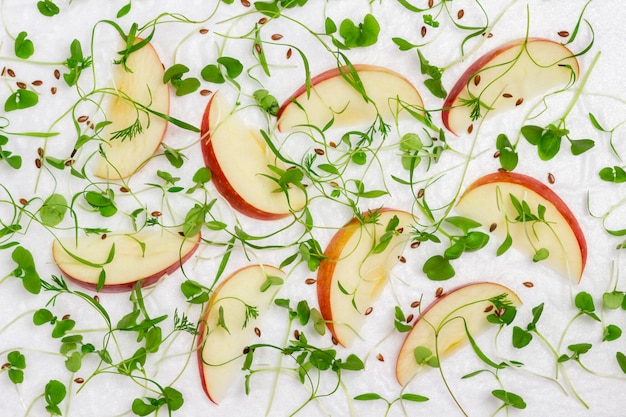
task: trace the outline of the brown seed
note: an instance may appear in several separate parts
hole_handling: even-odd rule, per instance
[[[495,231],[497,227],[497,223],[492,223],[489,228],[490,233],[491,232]]]
[[[339,186],[337,182],[333,181],[332,181],[328,183],[332,186],[330,187],[336,188],[340,187]]]
[[[524,286],[530,288],[531,288],[535,285],[532,282],[528,281],[527,281],[523,283]]]
[[[94,295],[93,298],[95,302],[99,304],[100,303],[100,299],[98,295]]]
[[[473,124],[470,124],[467,129],[467,133],[470,134],[472,133],[473,129]]]
[[[325,151],[323,149],[319,148],[315,148],[314,150],[316,154],[321,156],[325,154]]]
[[[481,80],[481,78],[479,74],[478,73],[475,77],[474,75],[473,81],[475,86],[478,86]]]
[[[434,4],[434,0],[428,0],[428,7],[431,8],[432,8]]]
[[[96,129],[95,128],[95,126],[93,122],[90,122],[89,124],[89,128],[92,130]]]
[[[68,167],[72,166],[75,162],[73,159],[69,159],[64,162],[64,165]]]
[[[409,314],[406,319],[406,322],[409,323],[413,321],[414,317],[414,315],[413,314]]]
[[[554,184],[555,182],[555,176],[551,173],[549,173],[548,176],[548,181],[550,184]]]
[[[254,46],[255,51],[259,54],[263,53],[262,52],[261,46],[257,43],[255,43]]]
[[[420,301],[416,301],[412,302],[410,306],[412,307],[410,308],[416,308],[420,306]]]
[[[418,191],[417,196],[417,198],[422,198],[424,196],[425,192],[424,188],[420,188]]]
[[[84,115],[82,115],[77,118],[77,122],[82,123],[87,121],[88,120],[88,116]]]
[[[45,156],[44,155],[44,151],[43,148],[39,147],[37,150],[38,155],[41,157]]]
[[[488,305],[490,306],[487,306],[484,310],[485,313],[492,311],[494,307],[493,305]]]
[[[412,242],[411,245],[410,245],[412,249],[414,249],[418,248],[421,244],[421,242],[419,241],[414,241],[416,242]]]
[[[260,337],[261,336],[261,332],[259,328],[257,326],[256,328],[255,326],[254,331],[257,337]]]
[[[334,141],[330,141],[329,144],[330,147],[332,148],[336,148],[337,146],[337,145]]]
[[[268,19],[265,17],[263,17],[258,20],[258,24],[262,25],[266,23],[267,23]]]
[[[271,39],[276,41],[282,39],[283,37],[283,35],[279,34],[273,34],[271,37]]]
[[[512,94],[508,93],[504,93],[501,95],[505,98],[511,98],[513,97]]]
[[[70,314],[65,314],[62,318],[62,320],[66,320],[70,319],[71,315],[70,317]]]
[[[105,233],[104,232],[101,236],[101,240],[105,240],[107,238],[107,234]]]
[[[203,28],[199,30],[199,33],[204,35],[205,34],[206,34],[210,31],[208,30],[209,29]]]
[[[61,75],[59,70],[57,69],[55,69],[54,72],[54,76],[57,80],[61,78],[60,77]]]
[[[442,287],[438,287],[435,293],[435,295],[437,298],[441,297],[443,293],[443,289]]]
[[[493,37],[493,33],[490,32],[487,36],[487,38],[492,38]]]
[[[244,355],[246,355],[250,352],[250,348],[251,347],[248,346],[244,347],[243,352]]]
[[[22,82],[16,82],[17,87],[21,89],[26,89],[27,87],[26,83]]]
[[[200,91],[200,95],[203,96],[208,96],[212,94],[212,91],[207,89],[203,89]]]
[[[38,169],[40,169],[42,165],[41,159],[37,158],[35,161],[35,164]]]
[[[7,68],[5,67],[7,66],[4,66],[0,74],[0,76],[4,77],[6,73]]]
[[[332,335],[331,340],[333,344],[334,345],[338,345],[339,343],[339,342],[334,335],[333,337]]]
[[[74,382],[78,384],[80,384],[84,383],[84,379],[80,377],[78,377],[74,379]]]
[[[316,279],[312,278],[308,278],[305,280],[305,284],[310,285],[312,285],[316,283]]]
[[[184,237],[185,237],[185,235],[183,231],[179,231],[178,234],[179,236]]]
[[[289,48],[286,53],[286,58],[289,59],[291,58],[292,54],[292,48]]]
[[[11,77],[15,77],[15,73],[12,69],[8,68],[10,69],[6,69],[8,70],[6,71],[9,76]]]
[[[294,332],[294,337],[296,340],[300,340],[300,333],[298,329],[295,329]]]
[[[120,188],[120,192],[124,193],[128,193],[129,191],[129,189],[123,186],[121,187]]]
[[[56,94],[57,90],[57,88],[55,87],[51,87],[51,92],[53,95]]]
[[[523,98],[519,98],[516,102],[515,105],[518,106],[522,104],[524,100]]]
[[[396,231],[398,234],[402,234],[404,232],[404,228],[403,227],[399,227],[401,228],[396,229]]]
[[[464,11],[465,10],[461,9],[457,12],[457,17],[458,19],[462,19],[464,16]]]
[[[379,352],[376,356],[377,360],[381,362],[384,362],[384,358],[382,354],[380,353]]]
[[[400,263],[406,263],[406,258],[403,256],[398,256],[398,259]]]
[[[559,31],[558,34],[560,37],[567,37],[569,36],[569,32],[567,31]]]
[[[371,306],[367,308],[364,314],[366,315],[366,316],[371,314],[373,310],[373,306],[372,308]]]
[[[10,367],[12,365],[8,362],[7,362],[3,364],[0,368],[1,369],[5,369]]]
[[[494,151],[493,158],[497,158],[496,159],[500,157],[501,154],[500,151],[496,151],[495,153]]]
[[[163,214],[159,211],[153,211],[152,213],[151,211],[151,216],[154,217],[159,217]]]
[[[241,0],[241,4],[245,7],[250,7],[250,1],[246,0]]]
[[[25,205],[29,204],[28,203],[28,201],[24,198],[20,198],[19,200],[20,204]]]
[[[421,29],[421,36],[424,37],[426,36],[427,32],[427,28],[424,26],[422,26]]]

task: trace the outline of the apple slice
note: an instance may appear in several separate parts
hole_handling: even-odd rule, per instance
[[[230,387],[240,373],[244,360],[243,350],[254,340],[256,323],[264,312],[268,310],[276,293],[280,287],[276,282],[268,288],[263,287],[269,277],[273,277],[282,280],[285,275],[280,269],[265,265],[252,265],[234,272],[217,287],[210,298],[199,327],[198,350],[198,360],[201,382],[204,390],[211,401],[217,404],[225,398]],[[248,313],[253,307],[259,315],[255,318]]]
[[[328,70],[312,78],[311,82],[310,95],[307,96],[306,85],[301,86],[280,108],[278,114],[278,130],[283,131],[289,131],[303,125],[312,125],[322,128],[334,117],[334,126],[339,127],[352,126],[363,123],[372,123],[376,115],[376,107],[384,120],[388,121],[403,110],[398,100],[412,107],[415,112],[422,113],[423,103],[421,96],[412,84],[403,76],[386,68],[363,64],[353,66],[357,73],[364,89],[371,102],[365,101],[362,94],[355,89],[343,76],[350,77],[350,71],[346,66]]]
[[[267,145],[258,133],[248,128],[234,110],[217,91],[211,98],[205,110],[201,126],[202,139],[201,144],[205,165],[212,171],[212,181],[216,189],[230,204],[236,210],[250,217],[263,220],[272,220],[282,218],[302,209],[306,203],[306,195],[302,189],[291,186],[286,193],[281,191],[277,182],[268,177],[278,177],[267,165],[272,165],[284,170],[285,166],[270,151]]]
[[[396,263],[410,237],[410,228],[415,220],[414,216],[407,212],[389,209],[381,209],[364,213],[365,224],[356,217],[342,227],[330,241],[324,253],[324,259],[320,264],[317,276],[317,295],[321,314],[327,322],[327,326],[338,343],[344,346],[352,344],[364,322],[368,310],[379,296],[387,281],[390,271]],[[381,241],[387,241],[387,246],[381,245]]]
[[[518,296],[510,289],[500,284],[489,282],[479,282],[463,286],[444,294],[423,310],[405,340],[400,350],[396,366],[396,376],[399,383],[403,386],[411,381],[424,365],[417,363],[414,352],[417,347],[427,348],[440,361],[468,341],[467,332],[474,338],[491,325],[486,318],[488,314],[494,314],[494,307],[499,315],[506,313],[501,309],[506,309],[509,305],[517,307],[522,304]],[[506,294],[506,299],[502,299],[502,294]],[[497,302],[491,301],[497,297]]]
[[[159,147],[167,127],[166,120],[146,111],[134,103],[138,103],[160,113],[168,115],[170,98],[168,85],[163,83],[164,68],[152,44],[148,44],[129,55],[126,64],[127,69],[122,65],[114,65],[112,71],[114,87],[117,91],[109,103],[106,113],[107,121],[112,122],[103,129],[101,136],[104,140],[102,150],[105,156],[99,155],[95,171],[96,176],[107,179],[121,179],[132,175],[144,165]],[[134,130],[132,135],[126,137],[119,132]]]
[[[448,130],[455,134],[471,132],[474,122],[488,111],[489,116],[499,111],[511,109],[519,105],[524,101],[544,94],[553,89],[571,84],[576,80],[579,74],[579,66],[574,54],[562,44],[547,39],[525,38],[509,42],[489,52],[478,59],[465,71],[450,91],[444,103],[442,114],[443,123]],[[472,114],[478,107],[480,114]],[[477,99],[481,103],[480,108]]]
[[[53,241],[52,253],[56,264],[67,277],[85,288],[96,290],[99,282],[101,271],[105,271],[105,280],[101,291],[114,292],[132,290],[138,281],[142,281],[142,286],[152,285],[165,275],[172,273],[191,257],[199,245],[201,234],[186,238],[176,233],[147,229],[134,234],[108,234],[104,240],[101,235],[89,235],[76,240],[72,236]]]
[[[482,177],[470,185],[460,198],[455,210],[462,215],[473,219],[488,227],[495,227],[494,233],[504,240],[508,234],[512,240],[512,245],[534,258],[539,249],[546,249],[549,255],[545,260],[551,267],[576,283],[580,281],[587,258],[587,246],[584,234],[576,218],[563,200],[547,186],[532,177],[512,172],[498,172]],[[545,212],[542,216],[547,222],[535,221],[526,216],[526,221],[515,221],[520,214],[511,195],[523,205],[527,204],[532,215],[538,216],[541,206]]]

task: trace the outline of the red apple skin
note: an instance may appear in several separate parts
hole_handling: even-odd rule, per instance
[[[431,308],[432,308],[449,295],[453,293],[458,290],[471,286],[479,284],[487,284],[501,286],[502,288],[502,293],[506,293],[511,301],[514,301],[514,304],[518,305],[522,304],[521,300],[518,295],[509,288],[503,285],[497,283],[485,281],[476,281],[478,282],[468,283],[457,287],[444,293],[428,305],[427,307],[420,311],[420,316],[414,321],[413,327],[415,327]],[[399,351],[400,353],[404,349],[409,337],[410,332],[409,332]],[[397,375],[397,368],[396,373],[397,380],[400,384],[400,381]]]
[[[201,125],[201,148],[205,164],[212,174],[212,182],[216,189],[228,202],[237,211],[249,217],[260,220],[276,220],[284,218],[290,215],[290,213],[272,213],[261,210],[244,200],[240,194],[233,187],[224,173],[216,156],[210,138],[209,114],[213,100],[217,93],[215,93],[210,99],[205,109]]]
[[[141,282],[141,287],[147,287],[157,283],[162,277],[173,273],[181,267],[185,262],[191,258],[196,251],[201,240],[201,235],[197,234],[197,241],[192,249],[178,261],[163,270],[141,279],[142,280],[131,281],[124,283],[107,285],[106,282],[99,292],[108,293],[115,293],[132,291],[135,287],[137,282]],[[86,289],[93,291],[97,291],[97,284],[88,283],[83,281],[64,272],[63,273],[69,280]]]
[[[319,264],[317,278],[317,295],[320,312],[327,324],[327,327],[331,333],[334,339],[338,341],[343,346],[342,342],[336,336],[333,321],[333,316],[330,293],[335,268],[337,264],[336,260],[340,258],[343,248],[355,232],[359,230],[361,223],[357,218],[353,218],[336,232],[331,239],[324,252],[324,258]],[[382,208],[377,213],[396,210],[389,208]],[[363,214],[366,219],[370,217],[373,213],[369,211]]]
[[[551,42],[550,40],[541,38],[534,37],[532,38],[514,40],[504,44],[493,50],[488,52],[480,57],[466,69],[466,70],[459,78],[450,91],[443,104],[442,121],[445,127],[453,134],[458,135],[459,133],[452,130],[449,124],[449,113],[455,101],[466,86],[478,71],[485,67],[489,62],[499,55],[513,47],[517,46],[525,42],[546,41]],[[579,74],[579,68],[577,62],[574,71]]]
[[[324,81],[338,76],[342,76],[341,74],[349,73],[349,69],[345,66],[342,66],[329,69],[311,78],[310,86],[312,87]],[[286,107],[293,103],[299,97],[306,93],[307,88],[306,84],[303,84],[287,99],[282,104],[277,114],[278,126],[278,130],[281,131],[280,118]],[[386,72],[404,80],[409,84],[412,84],[405,77],[398,73],[387,68],[368,64],[354,64],[353,67],[357,72],[364,71],[375,71]]]

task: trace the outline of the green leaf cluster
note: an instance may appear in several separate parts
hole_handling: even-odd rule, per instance
[[[16,169],[20,169],[22,164],[22,160],[21,156],[17,155],[13,155],[11,151],[4,150],[3,147],[8,144],[8,139],[5,135],[0,135],[0,161],[5,160],[11,168]]]
[[[10,351],[7,356],[7,364],[3,366],[1,370],[6,370],[10,381],[14,384],[21,384],[24,380],[24,369],[26,369],[26,359],[24,355],[18,351]]]
[[[562,139],[565,138],[570,142],[570,150],[573,155],[579,155],[593,148],[596,143],[590,139],[578,139],[574,140],[569,137],[569,130],[560,125],[549,124],[546,128],[534,125],[526,125],[521,128],[521,133],[528,142],[532,145],[537,146],[538,155],[541,160],[546,161],[550,160],[556,156],[560,150]]]
[[[189,71],[188,67],[182,64],[175,64],[166,70],[163,76],[163,84],[170,82],[175,91],[177,96],[183,96],[191,93],[197,90],[200,86],[200,81],[194,77],[183,78],[183,75]]]

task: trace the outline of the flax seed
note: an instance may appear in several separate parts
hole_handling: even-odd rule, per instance
[[[310,285],[312,285],[316,283],[316,279],[312,278],[308,278],[305,280],[305,284]]]
[[[41,159],[37,158],[36,160],[35,158],[35,164],[38,169],[40,169],[42,165]]]
[[[59,80],[61,75],[59,70],[57,69],[55,69],[54,72],[54,77],[58,80]]]
[[[294,337],[296,340],[300,340],[300,333],[298,329],[295,329],[294,332]]]
[[[522,104],[524,100],[523,98],[519,98],[516,102],[515,105],[518,106]]]
[[[428,7],[431,8],[432,8],[434,4],[434,0],[428,0]]]
[[[497,227],[497,223],[492,223],[489,228],[490,233],[491,232],[495,231]]]
[[[153,211],[152,213],[151,211],[151,216],[154,217],[159,217],[163,214],[159,211]]]
[[[273,34],[271,37],[271,39],[276,41],[282,39],[283,37],[283,35],[279,34]]]
[[[457,14],[457,17],[459,20],[463,18],[464,16],[464,10],[462,9],[460,9]]]
[[[316,154],[321,156],[325,154],[325,151],[323,149],[319,148],[315,148],[314,150]]]
[[[29,204],[28,203],[28,201],[24,198],[20,198],[19,200],[20,204],[25,205]]]
[[[569,36],[569,32],[567,31],[559,31],[558,34],[560,37],[567,37]]]
[[[485,314],[486,313],[487,313],[493,310],[494,306],[492,305],[490,305],[488,306],[484,309]]]
[[[470,124],[467,129],[467,133],[470,134],[472,133],[473,129],[473,124]]]
[[[245,7],[250,7],[250,1],[246,0],[241,0],[241,4]]]
[[[51,90],[50,90],[53,95],[56,94],[57,90],[57,88],[55,87],[51,87]]]
[[[555,176],[551,173],[549,173],[548,176],[548,181],[550,184],[554,184],[555,182]]]
[[[443,293],[443,289],[442,287],[438,287],[436,291],[435,295],[437,298],[441,297]]]
[[[334,345],[338,345],[339,343],[339,342],[336,338],[335,336],[332,336],[331,340],[333,344]]]
[[[212,94],[212,91],[207,89],[203,89],[200,91],[200,95],[203,96],[208,96]]]
[[[262,25],[266,23],[267,23],[268,19],[265,17],[263,17],[258,20],[258,24]]]
[[[26,83],[22,82],[16,82],[17,87],[21,89],[26,89],[27,87]]]
[[[261,332],[259,328],[257,327],[255,327],[254,330],[256,336],[259,337],[261,336]]]
[[[255,51],[259,54],[263,53],[262,52],[261,46],[257,43],[255,43],[254,46]]]
[[[425,192],[424,188],[420,188],[418,191],[417,196],[418,199],[423,197],[425,193]]]
[[[289,48],[286,53],[286,58],[289,59],[291,58],[292,54],[292,48]]]
[[[105,233],[104,232],[101,236],[101,240],[105,240],[107,238],[107,234]]]
[[[15,73],[12,69],[8,68],[6,72],[10,77],[15,77]]]
[[[406,263],[406,258],[403,256],[398,256],[398,261],[401,263]]]
[[[39,157],[43,157],[44,156],[44,152],[43,148],[39,147],[37,150],[37,155],[38,153]]]
[[[528,288],[530,288],[534,287],[534,284],[532,282],[528,281],[527,281],[523,283],[524,286]]]
[[[419,247],[421,243],[422,242],[416,241],[414,242],[412,242],[410,246],[411,246],[412,249],[415,249]]]
[[[64,162],[64,166],[68,167],[72,166],[75,162],[73,159],[69,159],[65,161]]]
[[[76,378],[74,380],[75,383],[80,384],[84,383],[84,379],[80,377]]]
[[[420,306],[420,301],[416,301],[412,302],[410,306],[412,307],[410,308],[416,308]]]
[[[475,86],[478,86],[481,80],[481,77],[478,73],[475,77],[474,75],[473,81]]]
[[[512,94],[508,93],[504,93],[503,92],[502,97],[507,98],[512,98]]]
[[[495,153],[494,151],[493,158],[495,158],[496,159],[500,157],[501,154],[500,151],[496,151]]]
[[[94,295],[93,298],[95,302],[99,304],[100,303],[100,299],[98,295]]]
[[[70,317],[70,314],[65,314],[62,318],[62,320],[66,320],[70,319],[71,315]]]
[[[203,28],[199,30],[199,33],[204,35],[205,34],[206,34],[210,31],[208,30],[209,29]]]
[[[426,36],[427,32],[427,28],[424,26],[422,26],[421,29],[421,36],[424,37]]]
[[[77,122],[82,123],[87,121],[88,120],[88,116],[84,115],[82,115],[77,118]]]
[[[409,314],[406,319],[406,320],[407,323],[411,323],[413,321],[414,317],[414,315],[413,314]]]
[[[129,191],[129,189],[123,186],[121,187],[120,188],[120,192],[124,193],[128,193]]]
[[[384,358],[382,354],[380,353],[379,352],[376,356],[377,360],[381,362],[384,362]]]

